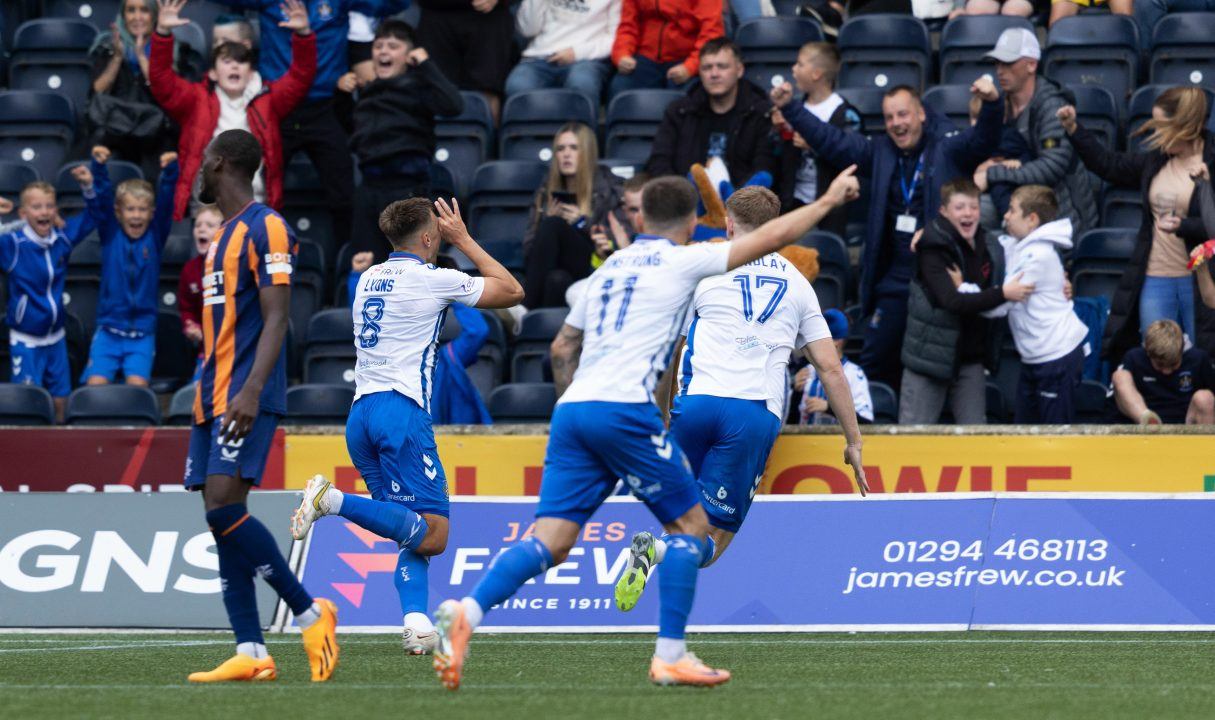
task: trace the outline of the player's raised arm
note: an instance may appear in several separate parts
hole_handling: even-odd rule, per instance
[[[837,176],[825,193],[812,203],[769,221],[755,230],[731,241],[727,269],[732,270],[791,244],[815,227],[831,211],[859,197],[859,183],[855,176],[856,166],[852,165]]]
[[[501,264],[476,243],[469,233],[460,213],[458,202],[453,198],[450,205],[441,197],[435,204],[441,237],[461,251],[471,260],[485,281],[485,287],[475,307],[492,309],[512,307],[522,302],[524,295],[523,288],[511,273]]]
[[[862,440],[850,388],[839,359],[839,354],[831,337],[827,337],[808,343],[803,350],[805,355],[815,368],[822,383],[831,411],[841,426],[847,443],[844,454],[845,462],[852,467],[858,487],[863,496],[867,495],[868,486],[861,460]]]

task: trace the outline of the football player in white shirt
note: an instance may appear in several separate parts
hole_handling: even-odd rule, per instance
[[[505,308],[520,302],[524,292],[512,274],[470,238],[456,203],[415,198],[391,203],[380,216],[379,226],[395,247],[387,261],[369,268],[360,278],[353,305],[356,352],[356,394],[346,427],[347,448],[372,497],[345,495],[321,475],[308,480],[302,502],[292,518],[292,535],[302,540],[317,517],[334,513],[400,545],[394,580],[404,616],[404,642],[407,653],[420,654],[433,650],[438,639],[428,615],[428,558],[444,552],[449,534],[447,480],[438,456],[429,412],[438,339],[451,302],[482,308]],[[441,240],[445,240],[466,254],[481,274],[481,278],[434,266]]]
[[[702,280],[696,289],[686,328],[677,409],[671,413],[671,433],[689,460],[709,523],[708,548],[701,567],[709,566],[726,549],[742,525],[762,477],[771,450],[783,426],[789,389],[787,366],[794,349],[803,353],[817,368],[847,440],[846,458],[859,457],[861,438],[851,395],[827,324],[810,283],[788,259],[774,252],[721,275]],[[616,585],[615,602],[620,611],[629,611],[638,603],[653,566],[664,561],[668,542],[643,531],[633,537],[630,564]],[[780,200],[767,188],[752,186],[739,189],[727,200],[727,239],[748,234],[780,214]],[[862,495],[868,491],[858,462],[857,479]],[[677,369],[670,367],[667,375],[673,378]]]
[[[443,602],[435,616],[441,643],[434,656],[435,669],[446,688],[458,689],[471,633],[491,607],[508,599],[529,579],[564,561],[579,536],[582,526],[623,477],[633,493],[647,505],[668,532],[668,554],[659,580],[661,605],[659,638],[649,677],[658,684],[717,685],[730,679],[728,671],[711,669],[686,650],[684,635],[699,566],[707,552],[708,524],[690,468],[679,446],[668,436],[653,395],[658,375],[665,367],[698,281],[726,272],[792,243],[832,210],[859,195],[853,167],[841,174],[821,199],[730,243],[703,243],[685,247],[696,223],[697,193],[683,177],[658,178],[645,185],[642,197],[642,231],[630,246],[612,254],[592,276],[583,297],[575,303],[552,346],[552,367],[560,399],[553,416],[533,534],[499,554],[468,597]],[[859,447],[849,450],[859,468]]]

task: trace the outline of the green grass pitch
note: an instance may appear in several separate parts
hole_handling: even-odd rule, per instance
[[[439,687],[427,657],[405,657],[395,635],[342,635],[341,663],[332,682],[312,685],[298,636],[271,636],[268,645],[281,674],[273,683],[191,686],[185,682],[186,672],[213,667],[232,653],[230,636],[217,634],[139,635],[0,635],[0,707],[4,718],[115,717],[312,718],[493,718],[613,718],[618,720],[748,718],[966,718],[1040,720],[1047,718],[1215,718],[1215,635],[1208,633],[973,633],[696,635],[689,645],[710,663],[731,669],[734,679],[719,689],[655,688],[645,679],[653,639],[642,635],[476,635],[462,690],[452,694]]]

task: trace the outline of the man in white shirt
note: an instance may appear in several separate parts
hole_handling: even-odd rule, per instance
[[[690,466],[674,439],[668,436],[653,396],[660,372],[665,368],[697,283],[762,258],[801,237],[830,210],[858,196],[854,168],[846,171],[818,201],[730,242],[685,246],[696,225],[697,193],[688,181],[672,176],[647,183],[642,196],[642,231],[630,246],[611,255],[593,275],[582,298],[575,303],[552,346],[553,373],[560,398],[553,417],[533,535],[500,553],[468,597],[443,602],[435,616],[441,644],[435,652],[435,669],[446,688],[458,689],[471,633],[490,608],[507,600],[529,579],[564,561],[586,522],[621,479],[666,528],[668,551],[659,581],[661,606],[658,644],[650,665],[650,679],[657,684],[717,685],[730,679],[727,671],[709,668],[687,651],[684,635],[699,566],[712,554],[706,540],[708,523]],[[859,443],[848,447],[844,453],[863,483]]]
[[[448,534],[448,489],[431,427],[430,406],[438,341],[451,302],[482,308],[504,308],[522,300],[522,289],[514,276],[470,238],[455,202],[436,201],[437,219],[428,198],[414,198],[391,203],[380,216],[379,227],[395,249],[387,261],[367,269],[360,278],[353,305],[357,359],[355,371],[356,392],[346,429],[347,449],[373,498],[344,494],[319,474],[308,481],[301,505],[292,518],[292,535],[303,540],[315,519],[330,514],[341,516],[382,537],[395,540],[401,547],[394,579],[404,615],[404,645],[410,655],[432,651],[437,639],[428,615],[428,559],[445,551]],[[443,239],[466,254],[482,275],[474,278],[460,271],[438,268],[433,264]]]
[[[582,92],[598,107],[604,86],[613,71],[609,57],[620,19],[622,0],[522,0],[515,18],[516,28],[520,36],[530,39],[520,61],[512,70],[506,81],[506,97],[526,91],[549,88],[562,88]]]

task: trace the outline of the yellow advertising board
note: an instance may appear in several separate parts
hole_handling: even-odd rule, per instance
[[[863,452],[867,476],[873,492],[1068,491],[1105,492],[1176,492],[1215,491],[1215,437],[1198,435],[1131,434],[1123,435],[904,435],[867,435]],[[547,435],[488,435],[439,433],[436,439],[452,495],[536,495],[539,490]],[[852,475],[842,460],[843,441],[839,435],[783,435],[775,445],[760,493],[853,493]],[[307,478],[318,473],[334,478],[339,489],[366,491],[349,458],[342,435],[288,435],[286,440],[285,487],[301,489]]]

